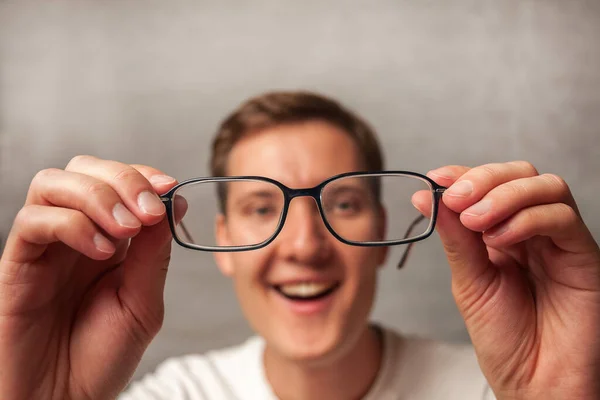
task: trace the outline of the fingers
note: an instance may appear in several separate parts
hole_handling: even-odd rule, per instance
[[[455,181],[471,169],[470,167],[457,165],[449,165],[428,172],[426,175],[441,185],[447,187],[451,186]]]
[[[135,169],[143,176],[148,180],[153,187],[156,193],[160,194],[164,194],[174,186],[178,183],[173,177],[166,175],[161,171],[155,168],[148,166],[136,164],[132,164],[131,167]]]
[[[179,195],[175,195],[173,203],[175,223],[179,224],[184,217],[187,212],[189,206],[187,201],[184,197]]]
[[[105,161],[90,157],[75,157],[66,168],[70,171],[51,169],[42,171],[33,179],[25,205],[37,204],[50,205],[82,211],[111,236],[118,239],[130,238],[138,233],[142,225],[152,225],[163,219],[165,207],[156,194],[156,190],[166,191],[176,184],[175,180],[150,167],[140,166],[136,168],[112,161]],[[154,187],[149,181],[155,182]]]
[[[151,183],[136,169],[131,166],[121,163],[113,161],[101,160],[94,157],[86,156],[80,156],[74,158],[67,166],[65,170],[75,172],[93,177],[108,184],[118,195],[123,201],[126,207],[145,225],[152,225],[159,222],[164,216],[166,210],[164,204],[157,195]]]
[[[487,230],[498,224],[520,210],[532,206],[544,204],[561,203],[568,205],[573,205],[574,201],[569,188],[563,180],[553,175],[548,174],[526,178],[516,179],[493,188],[478,201],[461,212],[461,222],[470,229],[482,232]]]
[[[108,183],[87,175],[55,169],[40,171],[33,180],[26,201],[26,205],[32,205],[37,204],[71,209],[81,211],[114,238],[121,239],[131,237],[138,233],[142,224],[139,218],[129,210],[119,195]],[[150,221],[146,216],[145,220]]]
[[[517,179],[537,176],[538,172],[530,163],[517,161],[513,162],[498,164],[489,164],[470,169],[458,178],[444,193],[443,200],[447,207],[455,212],[460,213],[468,207],[482,199],[490,190],[500,185]]]
[[[450,187],[459,178],[472,168],[466,166],[454,165],[449,165],[427,172],[427,176],[433,180],[438,184],[445,187]],[[426,217],[431,217],[432,207],[432,194],[430,190],[421,190],[413,194],[412,202],[417,209]]]
[[[587,253],[598,247],[591,234],[575,210],[567,204],[559,203],[537,205],[522,209],[500,224],[485,232],[483,238],[488,245],[495,247],[507,247],[524,241],[538,235],[550,237],[554,244],[565,251],[573,253]]]
[[[596,291],[600,284],[600,272],[597,267],[600,263],[600,249],[580,217],[573,208],[563,203],[554,203],[534,206],[520,210],[503,223],[486,232],[483,237],[484,241],[492,248],[504,249],[522,242],[529,241],[527,248],[535,252],[536,261],[531,263],[532,256],[528,256],[530,268],[534,274],[548,276],[553,280],[569,287],[592,291]],[[553,260],[540,265],[539,259]]]
[[[429,171],[426,175],[440,185],[446,187],[450,187],[459,178],[472,168],[458,165],[450,165]],[[428,190],[421,190],[413,194],[412,201],[415,206],[424,216],[429,217],[431,216],[432,206],[431,199],[432,201],[432,193]]]
[[[65,170],[51,169],[40,172],[32,182],[25,205],[17,216],[3,254],[0,275],[5,280],[18,278],[23,266],[43,257],[42,264],[58,268],[64,265],[63,260],[71,258],[61,245],[48,249],[49,244],[60,242],[73,249],[73,256],[77,258],[78,253],[95,260],[104,261],[97,266],[122,265],[118,293],[123,306],[140,329],[150,334],[157,331],[162,319],[163,302],[162,297],[170,251],[171,233],[165,214],[165,206],[157,194],[166,192],[176,184],[176,180],[153,168],[139,165],[132,166],[112,161],[106,161],[87,156],[73,158]]]
[[[97,260],[104,260],[110,258],[115,251],[115,245],[101,233],[97,226],[84,214],[80,211],[64,208],[35,205],[30,205],[21,209],[16,218],[5,249],[6,259],[16,263],[26,263],[38,258],[43,252],[48,244],[60,241],[80,253]]]
[[[140,165],[127,165],[112,161],[105,161],[90,157],[78,157],[71,162],[67,168],[108,183],[131,211],[140,219],[144,226],[136,236],[132,238],[126,250],[126,258],[116,253],[115,257],[122,259],[123,281],[118,293],[122,306],[128,311],[134,323],[149,337],[154,336],[161,327],[163,315],[163,293],[167,269],[170,260],[171,234],[168,221],[164,216],[166,208],[156,193],[165,193],[178,183],[175,179],[152,167]],[[117,252],[122,251],[120,246]]]
[[[428,176],[449,189],[444,192],[440,205],[437,226],[454,274],[459,273],[468,281],[480,275],[484,277],[490,259],[495,257],[488,249],[500,250],[504,254],[511,254],[514,260],[522,260],[522,255],[513,254],[517,244],[537,236],[548,236],[559,249],[573,253],[597,254],[598,247],[582,220],[568,185],[561,178],[551,174],[539,175],[535,167],[526,162],[510,162],[502,164],[489,164],[474,168],[451,166],[428,172]],[[431,195],[417,193],[413,198],[414,205],[425,214],[429,215]]]
[[[153,225],[164,219],[164,206],[155,191],[167,191],[178,182],[155,169],[139,165],[134,167],[112,161],[106,161],[87,156],[73,158],[66,170],[50,169],[39,172],[32,182],[25,205],[15,222],[13,233],[8,237],[5,254],[10,255],[10,261],[21,262],[30,261],[40,256],[48,244],[58,241],[62,241],[71,248],[93,259],[105,259],[112,256],[116,259],[123,259],[127,251],[128,239],[137,235],[143,225]],[[118,250],[111,241],[107,242],[107,236],[118,244]]]
[[[554,205],[554,207],[539,209],[544,210],[554,209],[563,210],[563,214],[549,215],[539,220],[540,224],[548,223],[561,224],[565,222],[560,219],[569,218],[570,212],[575,216],[582,235],[577,236],[581,241],[576,241],[588,250],[591,236],[579,216],[579,212],[569,187],[562,178],[552,174],[539,175],[536,169],[530,163],[518,161],[501,164],[489,164],[467,170],[452,183],[443,195],[443,203],[451,210],[460,214],[460,221],[468,229],[479,232],[483,232],[488,244],[500,245],[499,240],[491,240],[501,232],[512,227],[512,229],[521,228],[525,229],[516,236],[529,238],[526,232],[549,229],[541,225],[537,228],[530,226],[509,224],[507,221],[526,209],[543,205]],[[460,167],[444,167],[431,173],[432,179],[436,174],[450,176],[460,171]],[[523,212],[521,218],[535,212],[530,210]],[[565,251],[574,251],[572,245],[565,245]],[[510,246],[519,242],[508,241],[503,245]],[[535,225],[537,220],[529,217],[528,222]]]
[[[123,239],[121,240],[113,241],[114,245],[115,245],[116,249],[111,258],[107,261],[109,265],[116,265],[120,264],[126,258],[130,243],[130,239]]]
[[[453,278],[453,283],[457,291],[462,291],[471,286],[473,282],[485,278],[489,263],[488,255],[485,244],[481,238],[481,234],[464,227],[456,213],[446,207],[443,202],[440,202],[437,217],[436,227],[443,245],[450,267]],[[422,191],[416,193],[413,197],[413,205],[428,218],[431,214],[431,204],[432,198],[430,192]],[[435,177],[441,182],[453,178],[449,177],[443,178]],[[435,174],[427,173],[433,179]]]
[[[152,167],[136,164],[131,166],[115,162],[85,157],[74,161],[70,164],[73,169],[110,183],[125,203],[146,226],[130,241],[126,257],[123,261],[123,282],[118,292],[122,305],[129,313],[135,324],[151,339],[161,327],[164,312],[163,295],[170,255],[172,237],[168,222],[164,216],[165,206],[155,193],[165,193],[178,183],[175,179]],[[138,215],[145,212],[147,219]]]

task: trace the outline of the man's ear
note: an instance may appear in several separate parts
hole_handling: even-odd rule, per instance
[[[378,236],[382,240],[386,240],[387,230],[387,212],[384,206],[380,203],[379,211],[378,232]],[[377,266],[380,267],[384,265],[387,260],[389,252],[389,246],[378,247],[377,258]]]
[[[226,246],[230,245],[230,241],[229,234],[226,222],[226,218],[221,212],[216,216],[215,223],[215,228],[216,242],[218,246]],[[233,275],[234,270],[233,265],[233,261],[231,255],[233,253],[225,252],[212,252],[216,263],[222,274],[229,277]]]

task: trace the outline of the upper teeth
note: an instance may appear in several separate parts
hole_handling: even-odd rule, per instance
[[[288,284],[279,286],[279,289],[285,294],[290,296],[305,297],[310,297],[315,296],[324,292],[330,289],[335,283],[303,282],[301,283]]]

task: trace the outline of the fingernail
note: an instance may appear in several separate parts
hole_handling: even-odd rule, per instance
[[[454,175],[450,169],[443,167],[428,172],[427,175],[432,175],[435,177],[446,179],[454,179]]]
[[[492,201],[489,199],[484,199],[486,200],[481,200],[481,201],[463,211],[463,214],[467,215],[476,216],[480,216],[486,213],[491,209],[491,205]]]
[[[446,195],[458,197],[465,197],[471,194],[473,190],[473,185],[471,181],[467,180],[463,180],[456,183],[446,190],[444,194]]]
[[[113,216],[119,225],[129,228],[137,228],[141,226],[141,222],[121,203],[117,203],[113,209]]]
[[[104,253],[113,253],[116,249],[114,244],[109,240],[99,233],[96,233],[93,239],[94,244],[97,250]]]
[[[173,183],[176,179],[167,175],[154,175],[148,180],[153,184],[159,185]]]
[[[509,227],[507,223],[505,223],[505,224],[499,227],[491,229],[491,230],[484,232],[485,236],[489,237],[490,238],[495,238],[500,236],[506,233],[509,229]]]
[[[157,216],[162,214],[166,211],[165,207],[163,203],[157,195],[148,191],[144,191],[138,195],[138,206],[140,207],[141,211],[149,215]]]

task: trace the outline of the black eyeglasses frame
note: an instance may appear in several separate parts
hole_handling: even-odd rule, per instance
[[[353,246],[373,247],[390,246],[405,244],[409,245],[400,261],[398,268],[402,268],[414,243],[428,238],[435,229],[440,200],[443,193],[447,188],[438,184],[426,175],[411,171],[396,170],[394,171],[358,171],[344,173],[332,176],[314,187],[295,189],[289,187],[276,180],[261,176],[239,176],[194,178],[186,180],[178,184],[160,197],[165,205],[170,228],[173,237],[177,244],[185,248],[202,251],[219,252],[231,252],[256,250],[267,246],[274,240],[283,228],[290,204],[292,199],[299,197],[311,197],[315,200],[321,217],[327,229],[336,239],[345,244]],[[284,193],[284,207],[281,214],[277,229],[271,237],[260,243],[251,245],[222,247],[197,245],[185,242],[178,235],[175,228],[174,197],[178,190],[187,185],[205,182],[216,182],[247,181],[263,181],[275,185]],[[416,237],[408,238],[414,227],[425,218],[421,215],[413,221],[405,234],[404,239],[374,242],[362,242],[350,241],[337,234],[326,218],[321,199],[324,188],[333,181],[344,178],[353,177],[363,177],[366,176],[380,177],[389,176],[407,176],[420,179],[426,182],[431,188],[433,204],[430,224],[424,233]],[[187,232],[184,225],[183,230]]]

